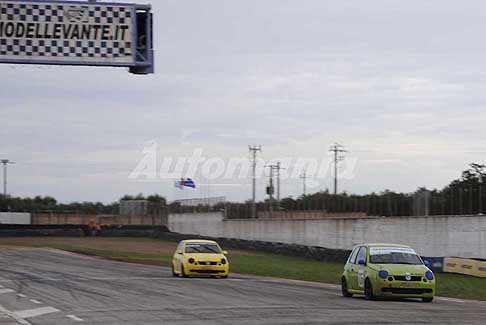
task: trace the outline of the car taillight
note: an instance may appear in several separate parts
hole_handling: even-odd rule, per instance
[[[189,257],[188,262],[192,264],[193,263],[195,262],[194,258],[190,258]]]

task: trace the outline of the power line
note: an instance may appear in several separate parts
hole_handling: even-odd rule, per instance
[[[255,202],[256,192],[256,156],[258,151],[261,151],[261,147],[260,145],[258,146],[249,146],[249,150],[252,155],[252,193],[251,210],[251,214],[252,218],[256,218],[256,206]]]
[[[10,164],[14,164],[16,163],[7,159],[2,159],[0,161],[3,165],[3,194],[5,199],[7,196],[7,165]]]
[[[341,144],[335,143],[329,150],[329,151],[334,153],[334,194],[336,195],[338,192],[338,162],[344,160],[344,156],[338,154],[347,152]]]

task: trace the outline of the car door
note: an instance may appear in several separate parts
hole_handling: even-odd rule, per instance
[[[356,280],[357,285],[356,289],[359,290],[364,290],[365,274],[366,263],[367,253],[367,248],[364,246],[362,246],[359,251],[356,257],[356,262],[355,266],[356,276],[357,282]],[[364,264],[360,263],[364,261]]]
[[[355,262],[357,254],[360,248],[359,246],[354,248],[348,259],[347,263],[345,267],[347,282],[348,289],[353,290],[357,290],[357,274],[355,271]]]
[[[352,280],[351,285],[353,290],[361,290],[360,286],[359,288],[358,275],[359,268],[358,261],[358,256],[362,250],[364,246],[360,246],[356,248],[356,253],[352,258],[352,262],[350,272],[351,278]]]

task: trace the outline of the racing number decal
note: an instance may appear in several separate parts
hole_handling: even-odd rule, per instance
[[[364,287],[364,275],[365,273],[364,269],[359,269],[358,271],[358,275],[357,277],[358,281],[358,285],[361,289],[362,288]]]

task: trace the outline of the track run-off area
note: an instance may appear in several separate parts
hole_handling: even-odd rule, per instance
[[[486,321],[486,302],[437,297],[432,303],[423,303],[418,300],[396,301],[368,301],[360,297],[343,298],[337,286],[308,282],[232,274],[229,279],[195,278],[185,278],[173,277],[169,268],[126,263],[85,256],[52,249],[36,248],[0,248],[0,324],[166,324],[371,324],[455,324],[459,323],[482,324]]]

